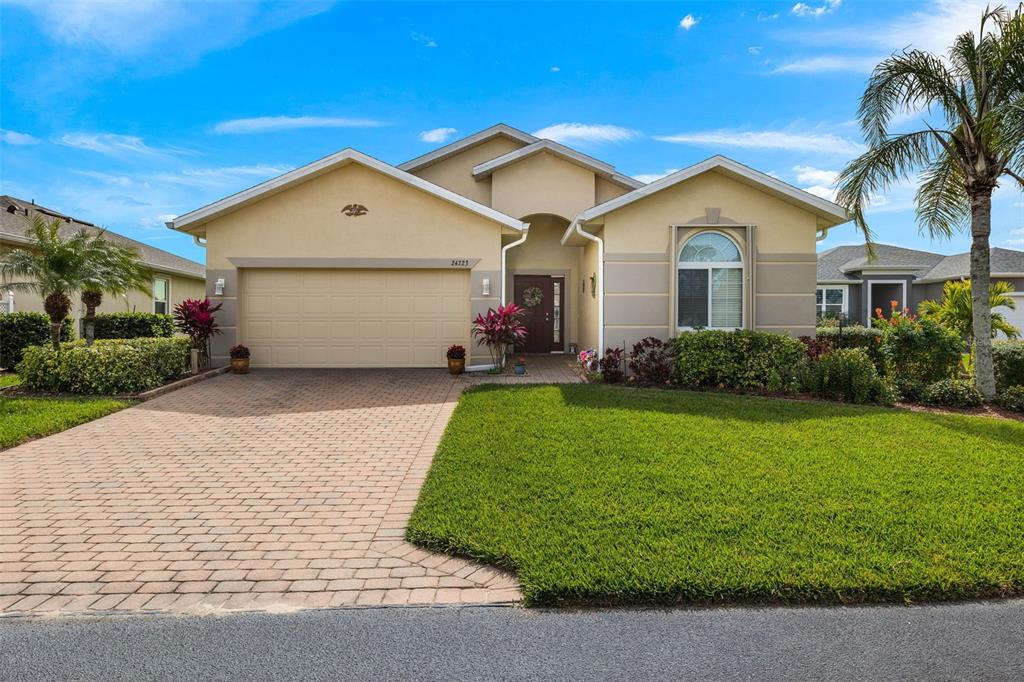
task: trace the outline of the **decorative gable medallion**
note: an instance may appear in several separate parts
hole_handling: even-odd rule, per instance
[[[358,204],[348,204],[342,210],[343,214],[350,217],[358,217],[368,213],[368,209],[364,205]]]

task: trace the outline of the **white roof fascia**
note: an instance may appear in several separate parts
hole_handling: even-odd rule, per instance
[[[838,205],[792,186],[782,181],[723,156],[717,155],[671,174],[628,193],[598,205],[580,213],[577,218],[583,222],[591,220],[705,172],[717,169],[721,169],[810,207],[813,211],[824,214],[842,223],[850,219],[846,212]]]
[[[309,177],[352,162],[371,168],[404,183],[483,216],[518,231],[523,230],[523,223],[505,214],[420,178],[351,148],[347,148],[302,167],[288,172],[247,189],[180,216],[166,224],[172,229],[180,230],[209,219],[250,201],[284,189]]]
[[[543,139],[527,146],[495,158],[475,166],[472,171],[474,178],[478,179],[487,177],[495,171],[539,152],[547,151],[570,162],[583,167],[594,172],[603,178],[627,185],[634,189],[642,187],[644,183],[617,173],[612,165],[589,156],[552,140]]]
[[[505,136],[528,145],[537,142],[539,138],[505,124],[498,124],[478,132],[398,165],[397,168],[404,171],[413,171],[453,155],[465,149],[476,145],[498,136]]]

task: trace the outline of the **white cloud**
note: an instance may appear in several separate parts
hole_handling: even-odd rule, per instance
[[[532,134],[537,137],[563,143],[579,142],[588,143],[619,142],[635,138],[639,135],[637,131],[622,127],[604,124],[562,123],[558,123],[536,131]]]
[[[834,201],[836,193],[835,189],[827,186],[817,185],[811,185],[813,186],[801,187],[802,190],[819,197],[826,199],[830,201]]]
[[[715,130],[664,136],[656,136],[655,139],[665,142],[715,147],[720,146],[756,149],[782,149],[792,151],[808,151],[849,156],[859,154],[864,149],[861,144],[846,138],[829,133],[777,131],[748,131]]]
[[[60,143],[67,146],[113,156],[136,155],[159,155],[169,153],[180,153],[188,150],[160,149],[150,147],[138,136],[107,133],[71,133],[63,135],[60,139]]]
[[[822,55],[814,57],[799,59],[785,63],[773,69],[770,73],[777,74],[799,73],[804,74],[832,72],[847,72],[870,73],[884,56]]]
[[[824,4],[819,6],[811,6],[803,2],[798,2],[792,7],[791,12],[798,16],[821,16],[832,12],[839,8],[841,4],[841,0],[825,0]]]
[[[809,183],[814,183],[829,186],[834,185],[839,175],[839,171],[820,169],[810,166],[798,165],[793,167],[793,170],[796,175],[797,182],[802,184]]]
[[[434,38],[415,31],[409,32],[412,40],[428,48],[437,48],[438,45]]]
[[[219,134],[250,134],[299,129],[322,128],[379,127],[387,124],[380,121],[368,119],[336,117],[298,116],[264,116],[259,117],[235,119],[221,122],[214,126],[213,132]]]
[[[692,14],[687,14],[680,20],[679,25],[684,30],[688,31],[692,28],[698,23],[699,23],[699,19],[694,17]]]
[[[16,146],[27,146],[36,144],[40,141],[32,135],[11,130],[0,129],[0,140],[5,144]]]
[[[419,135],[419,139],[424,142],[431,143],[442,143],[446,141],[457,132],[457,129],[449,127],[444,127],[423,131]]]
[[[758,22],[762,22],[773,21],[779,19],[780,15],[779,13],[774,13],[770,14],[763,12],[758,12],[756,19]]]
[[[747,48],[748,53],[754,55],[759,55],[762,51],[763,48],[760,46],[751,46]]]
[[[633,176],[635,180],[648,184],[678,171],[678,168],[670,168],[661,173],[641,174]]]
[[[550,72],[555,73],[561,72],[561,68],[558,66],[553,66],[551,67],[550,68]]]

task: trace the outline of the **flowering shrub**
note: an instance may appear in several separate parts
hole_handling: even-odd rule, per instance
[[[977,389],[972,381],[968,380],[947,378],[931,383],[923,391],[919,401],[924,405],[935,406],[958,407],[962,408],[980,406],[983,402],[983,397]]]
[[[599,368],[599,361],[596,349],[585,349],[587,350],[580,351],[577,358],[580,365],[584,372],[588,374],[592,374],[597,372]]]
[[[600,370],[605,383],[620,383],[624,377],[623,364],[623,349],[618,347],[613,348],[607,348],[599,363]]]
[[[472,334],[477,340],[478,345],[486,345],[493,361],[494,367],[499,368],[504,365],[504,356],[507,345],[521,345],[526,339],[527,331],[522,321],[525,310],[512,302],[504,306],[499,305],[497,309],[489,308],[486,314],[479,314],[473,324]]]
[[[250,351],[247,346],[239,344],[231,347],[229,351],[229,355],[231,359],[246,359],[250,358]]]
[[[222,308],[222,304],[211,305],[209,298],[201,299],[186,299],[175,306],[173,315],[175,326],[191,339],[192,348],[199,349],[203,367],[208,364],[209,356],[209,341],[211,337],[222,333],[216,322],[215,315]]]
[[[886,371],[905,400],[917,400],[927,385],[940,380],[952,378],[960,365],[963,342],[957,333],[946,329],[930,318],[918,318],[905,309],[901,312],[894,301],[888,319],[877,309],[873,323],[882,333],[880,348]]]
[[[673,359],[670,345],[656,337],[647,337],[633,345],[630,361],[628,366],[638,383],[653,385],[662,385],[668,382],[671,372]]]
[[[449,359],[464,359],[466,350],[463,346],[456,344],[451,346],[447,349],[446,356]]]

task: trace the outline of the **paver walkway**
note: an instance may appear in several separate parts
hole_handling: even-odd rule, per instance
[[[516,602],[521,596],[513,576],[463,560],[420,550],[402,541],[405,524],[460,391],[481,379],[451,377],[440,370],[262,370],[245,376],[223,375],[61,433],[0,452],[0,613],[8,614],[71,614],[140,611],[192,613],[258,609],[275,610],[353,605]],[[526,381],[575,381],[565,359],[540,358]]]

